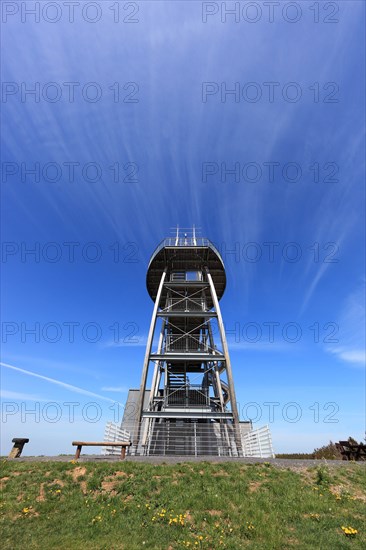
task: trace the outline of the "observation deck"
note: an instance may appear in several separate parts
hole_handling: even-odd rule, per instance
[[[219,252],[212,242],[205,238],[195,236],[195,234],[188,236],[185,232],[184,236],[177,234],[177,236],[164,239],[157,247],[152,255],[147,269],[146,284],[150,297],[155,301],[159,285],[163,271],[167,266],[167,274],[166,285],[171,284],[176,288],[180,286],[185,287],[188,281],[190,287],[196,286],[198,291],[200,287],[204,288],[208,285],[203,271],[206,266],[212,277],[215,286],[218,299],[222,297],[224,293],[226,285],[226,274],[223,260]],[[179,276],[171,277],[172,271],[176,276],[180,271],[186,274],[185,278],[180,280]],[[203,277],[196,276],[200,271]]]

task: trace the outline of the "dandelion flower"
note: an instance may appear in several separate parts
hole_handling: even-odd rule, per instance
[[[355,536],[358,532],[357,530],[349,526],[348,527],[342,526],[341,528],[346,536]]]

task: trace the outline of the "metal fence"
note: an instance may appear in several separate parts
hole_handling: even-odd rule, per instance
[[[191,297],[187,296],[182,298],[168,298],[164,310],[170,312],[170,311],[185,312],[199,311],[200,312],[204,311],[208,311],[206,300],[202,298],[198,297]]]
[[[106,433],[107,441],[114,441],[120,439],[129,440],[134,444],[127,450],[127,454],[138,456],[205,456],[234,457],[247,457],[270,458],[275,456],[273,449],[270,431],[268,426],[253,430],[242,425],[236,426],[226,422],[204,422],[196,421],[186,422],[182,420],[169,421],[157,419],[146,419],[136,427],[137,433],[127,432],[111,422],[107,424]],[[107,446],[103,448],[103,454],[116,455],[121,451],[117,448]],[[136,445],[137,434],[139,441]]]
[[[169,353],[174,352],[199,352],[206,353],[209,351],[208,340],[206,335],[196,336],[180,334],[168,334],[166,337],[164,350]]]
[[[167,247],[207,247],[213,250],[222,261],[220,253],[216,246],[209,240],[206,238],[191,236],[180,236],[178,237],[172,237],[164,239],[156,248],[153,253],[150,262],[151,263],[152,259],[157,255],[162,248]]]
[[[123,429],[119,426],[112,422],[107,422],[106,426],[103,440],[106,442],[125,441],[130,441],[131,435],[129,431]],[[102,447],[102,455],[120,455],[121,451],[119,447],[110,447],[106,446]]]
[[[177,388],[173,386],[172,387],[168,386],[167,388],[166,401],[166,406],[178,406],[182,407],[207,406],[210,404],[209,397],[207,389],[203,389],[201,385],[192,385],[182,388]]]
[[[244,456],[253,457],[261,457],[263,458],[274,457],[271,434],[268,425],[262,427],[248,432],[242,436],[243,450]]]

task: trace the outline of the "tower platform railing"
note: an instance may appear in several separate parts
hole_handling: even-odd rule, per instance
[[[163,311],[171,312],[170,311],[174,312],[175,311],[183,312],[198,311],[207,311],[207,307],[204,301],[198,297],[199,298],[195,298],[187,296],[188,297],[169,298],[166,306]]]
[[[204,353],[208,353],[211,349],[208,344],[208,339],[206,335],[196,336],[187,335],[176,333],[178,334],[170,334],[166,336],[166,343],[163,349],[163,353],[170,353],[186,351],[187,353],[192,352],[196,353],[199,352]]]
[[[179,388],[167,386],[167,394],[164,403],[165,406],[170,406],[189,407],[187,408],[198,406],[208,406],[210,403],[208,392],[205,388],[204,390],[201,385],[190,385]]]
[[[209,239],[201,237],[192,236],[186,236],[170,237],[166,238],[157,246],[151,257],[152,260],[160,251],[160,250],[166,247],[202,247],[210,248],[216,253],[218,257],[222,260],[221,255],[216,247]]]

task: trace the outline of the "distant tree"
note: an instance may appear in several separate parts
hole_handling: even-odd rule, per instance
[[[313,453],[288,453],[276,454],[276,458],[301,459],[317,459],[338,460],[342,459],[342,454],[331,440],[328,445],[325,445],[319,448],[314,449]],[[347,441],[354,446],[359,444],[355,439],[350,436]]]
[[[332,441],[330,441],[329,444],[316,449],[314,449],[313,456],[316,459],[326,459],[330,460],[341,459],[342,457],[341,453],[340,452]]]
[[[276,453],[276,458],[292,459],[296,459],[305,460],[309,459],[309,460],[314,458],[313,453],[279,453],[281,454]]]

